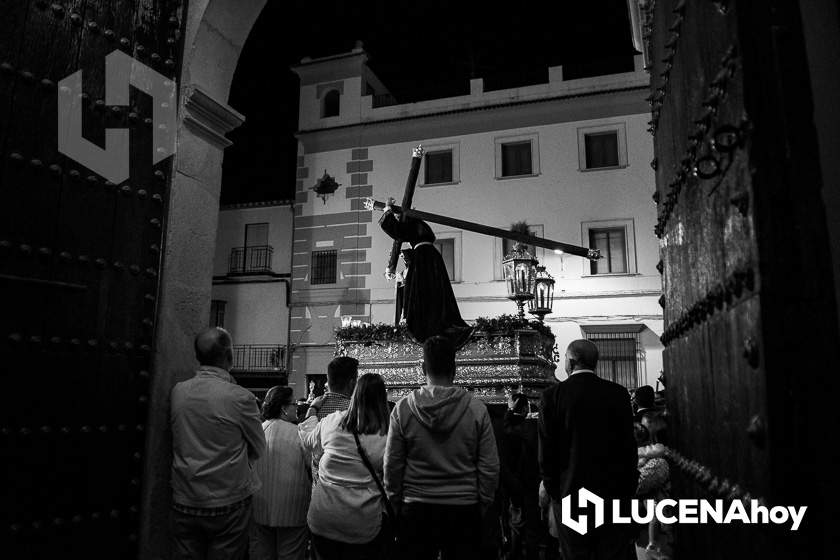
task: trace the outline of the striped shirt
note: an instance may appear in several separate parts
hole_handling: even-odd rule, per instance
[[[306,525],[306,519],[311,493],[311,481],[308,473],[309,453],[304,450],[295,424],[280,419],[266,420],[262,425],[266,441],[266,453],[254,466],[263,486],[253,495],[253,516],[255,521],[261,525],[273,527],[298,527]]]

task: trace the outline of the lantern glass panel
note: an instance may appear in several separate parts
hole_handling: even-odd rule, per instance
[[[534,290],[534,299],[530,302],[529,307],[531,312],[543,311],[550,313],[553,307],[554,289],[554,280],[545,270],[544,266],[539,266],[536,270],[536,274]]]
[[[510,261],[504,263],[504,274],[506,281],[507,291],[509,296],[515,295],[516,292],[515,287],[514,262]]]

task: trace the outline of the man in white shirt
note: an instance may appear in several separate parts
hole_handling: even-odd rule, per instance
[[[253,474],[251,464],[264,453],[265,441],[256,399],[252,393],[236,384],[229,372],[233,362],[232,341],[228,332],[220,328],[211,328],[199,334],[195,340],[195,351],[200,367],[193,378],[176,384],[171,393],[171,423],[173,438],[172,488],[173,492],[172,530],[174,559],[242,559],[248,547],[248,529],[251,516],[251,496],[260,484]]]

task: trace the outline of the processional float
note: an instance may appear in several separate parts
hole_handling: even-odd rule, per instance
[[[505,403],[510,392],[521,392],[533,397],[553,379],[554,363],[554,338],[547,329],[520,328],[508,333],[475,332],[467,343],[461,347],[456,356],[456,384],[464,386],[489,403]],[[422,359],[422,346],[409,338],[390,338],[381,340],[350,340],[337,337],[335,353],[358,358],[361,372],[381,374],[385,379],[391,400],[397,398],[425,382],[421,367]],[[414,149],[401,205],[389,205],[399,221],[414,219],[448,226],[485,235],[513,240],[519,244],[535,246],[593,260],[601,258],[598,250],[543,238],[415,209],[412,203],[424,151],[419,145]],[[403,241],[394,238],[386,269],[386,277],[394,279]],[[387,203],[369,197],[364,203],[368,210],[386,210]]]

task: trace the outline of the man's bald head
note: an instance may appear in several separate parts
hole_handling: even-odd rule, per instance
[[[230,369],[233,360],[232,347],[232,339],[229,333],[225,329],[217,327],[213,327],[203,331],[196,336],[194,344],[196,358],[201,365],[219,367],[225,369]]]
[[[599,355],[598,350],[595,344],[589,340],[579,339],[571,342],[567,348],[566,355],[567,360],[572,362],[572,366],[576,369],[590,369],[595,370]]]

